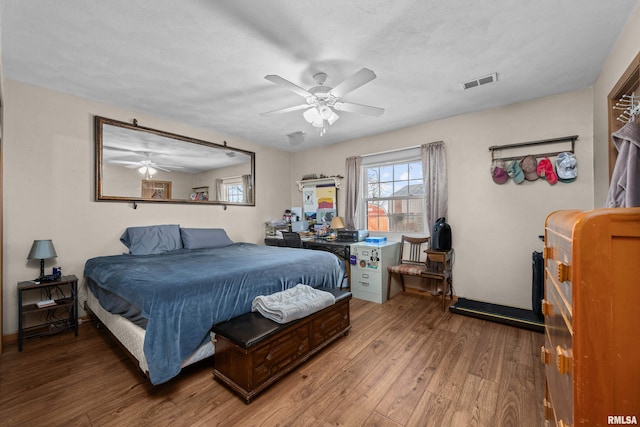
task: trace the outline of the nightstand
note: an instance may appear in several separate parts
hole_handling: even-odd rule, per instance
[[[23,340],[30,337],[48,335],[66,330],[73,330],[78,337],[78,278],[74,275],[62,276],[59,280],[51,282],[21,281],[17,286],[18,291],[19,321],[18,338],[19,352],[22,348]],[[52,299],[55,304],[39,308],[37,303],[29,303],[23,304],[24,292],[31,294],[31,300],[37,299],[41,300]],[[40,295],[36,295],[39,291]]]
[[[452,296],[452,275],[453,249],[442,251],[429,249],[425,251],[428,257],[427,266],[427,270],[422,275],[422,277],[434,280],[440,282],[440,288],[442,292],[442,307],[444,312],[446,309],[446,302],[445,300],[447,292]]]

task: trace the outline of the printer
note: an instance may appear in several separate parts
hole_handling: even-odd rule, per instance
[[[367,238],[369,234],[368,230],[357,230],[341,229],[337,229],[336,232],[336,240],[343,242],[358,242],[363,241]]]

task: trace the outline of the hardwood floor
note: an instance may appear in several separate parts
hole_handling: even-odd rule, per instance
[[[0,425],[7,426],[121,426],[125,425],[182,426],[204,425],[245,426],[330,426],[541,426],[544,391],[543,369],[538,356],[543,334],[441,311],[440,300],[410,295],[400,295],[381,305],[355,299],[351,300],[352,331],[260,395],[249,405],[212,378],[212,359],[187,368],[175,380],[153,387],[110,338],[91,323],[81,325],[79,338],[70,333],[27,340],[20,353],[16,344],[8,345],[0,359]]]

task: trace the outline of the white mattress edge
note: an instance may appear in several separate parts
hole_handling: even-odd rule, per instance
[[[144,352],[144,348],[145,330],[122,316],[113,314],[104,309],[90,290],[87,293],[87,305],[101,322],[120,342],[138,362],[140,368],[144,373],[148,373],[148,364]],[[214,345],[210,339],[205,344],[201,345],[192,355],[188,357],[182,362],[181,367],[184,367],[214,355]]]

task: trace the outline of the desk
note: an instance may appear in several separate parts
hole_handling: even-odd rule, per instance
[[[345,270],[348,283],[350,278],[350,263],[351,245],[358,242],[327,241],[322,239],[310,240],[303,240],[303,248],[306,249],[327,251],[332,253],[345,262]],[[264,238],[265,245],[271,246],[276,246],[285,247],[284,240],[280,238]]]

